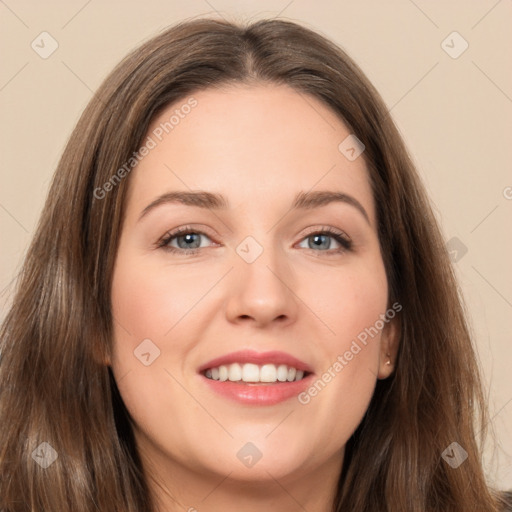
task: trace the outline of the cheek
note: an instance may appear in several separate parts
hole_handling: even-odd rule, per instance
[[[200,334],[201,323],[197,321],[197,306],[210,286],[209,282],[219,277],[194,275],[161,265],[130,251],[130,247],[120,247],[113,276],[111,297],[114,329],[112,368],[124,400],[132,412],[136,410],[146,411],[153,410],[159,415],[162,404],[167,403],[170,395],[181,396],[179,386],[168,373],[175,375],[181,380],[188,354]],[[207,267],[205,274],[212,272]]]
[[[156,285],[139,273],[126,273],[121,267],[114,275],[112,294],[112,308],[114,317],[117,324],[116,329],[122,339],[128,331],[134,339],[145,338],[159,338],[171,327],[170,322],[172,315],[172,306],[178,301],[173,301],[168,291],[165,293]]]
[[[342,353],[350,348],[351,341],[357,338],[364,339],[366,332],[379,321],[380,317],[386,310],[388,289],[384,266],[380,259],[376,258],[369,261],[362,261],[335,272],[326,273],[323,277],[318,273],[313,280],[305,281],[299,295],[309,298],[308,303],[323,327],[318,349],[332,355]]]
[[[160,270],[156,273],[154,266],[145,265],[144,259],[131,257],[129,250],[119,253],[114,272],[112,286],[112,311],[114,319],[114,331],[113,350],[111,366],[123,401],[135,423],[138,432],[144,432],[153,440],[159,441],[165,436],[175,452],[179,452],[179,440],[187,436],[177,425],[163,435],[161,426],[169,419],[162,420],[163,411],[168,411],[171,418],[182,412],[185,418],[192,408],[189,398],[171,375],[176,375],[181,382],[181,375],[177,369],[184,359],[189,347],[185,337],[180,335],[181,323],[170,333],[173,328],[186,314],[197,299],[193,286],[185,288],[180,280]],[[193,417],[184,423],[194,423]]]
[[[319,336],[315,349],[322,366],[317,378],[298,400],[311,412],[311,416],[318,429],[330,429],[333,442],[348,439],[363,417],[371,399],[375,387],[378,367],[380,341],[383,327],[382,315],[386,314],[387,300],[387,280],[382,262],[376,258],[358,265],[354,265],[346,272],[331,273],[328,279],[317,280],[304,291],[304,296],[314,298],[314,311],[326,327],[324,335]]]
[[[117,379],[123,380],[120,386],[124,393],[123,398],[126,402],[140,401],[142,395],[146,405],[157,400],[162,383],[157,380],[162,378],[162,373],[168,362],[169,352],[164,342],[176,321],[185,313],[182,295],[163,274],[156,276],[151,268],[140,258],[136,259],[131,257],[129,251],[120,252],[115,266],[112,284],[112,307],[114,330],[112,368]],[[173,348],[172,353],[175,357],[180,358],[184,349],[177,343]],[[145,395],[153,390],[150,396]],[[130,374],[125,380],[123,376]]]
[[[204,292],[203,287],[197,285],[197,280],[187,278],[186,282],[177,275],[176,270],[167,271],[148,262],[145,266],[144,259],[130,258],[129,253],[119,257],[114,272],[112,288],[112,309],[115,320],[116,340],[123,340],[131,339],[133,343],[139,343],[146,338],[161,340],[168,338],[169,333],[180,320],[184,318],[197,302],[200,294]]]

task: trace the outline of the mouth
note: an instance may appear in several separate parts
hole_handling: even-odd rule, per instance
[[[210,390],[225,398],[249,405],[274,405],[294,397],[306,388],[310,383],[314,375],[312,368],[301,360],[283,352],[272,352],[258,353],[254,351],[240,351],[217,358],[201,366],[198,370],[199,375]]]
[[[252,363],[246,363],[244,364],[236,362],[228,365],[222,365],[206,369],[201,373],[208,379],[223,382],[236,382],[248,384],[274,384],[279,383],[301,381],[311,373],[298,369],[293,366],[289,366],[284,364],[277,365],[270,363],[259,365]]]

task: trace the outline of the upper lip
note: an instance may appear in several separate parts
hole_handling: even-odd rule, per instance
[[[303,371],[313,373],[312,369],[308,364],[289,354],[281,351],[275,351],[259,352],[251,350],[243,350],[234,352],[215,358],[200,366],[198,370],[200,372],[210,368],[215,368],[224,365],[228,365],[232,363],[251,363],[259,365],[266,364],[270,364],[279,365],[283,364]]]

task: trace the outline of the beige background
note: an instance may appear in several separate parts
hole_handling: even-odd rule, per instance
[[[511,0],[453,1],[344,1],[268,0],[264,1],[198,0],[183,3],[171,0],[123,1],[80,0],[39,2],[35,1],[0,0],[0,34],[2,61],[0,72],[1,146],[0,209],[1,259],[0,268],[1,318],[9,304],[12,283],[36,226],[51,176],[68,137],[85,105],[104,77],[129,50],[167,26],[185,18],[207,15],[232,19],[255,19],[278,16],[298,21],[337,41],[360,65],[383,96],[416,161],[432,199],[447,242],[463,244],[468,250],[455,264],[473,322],[474,333],[485,376],[494,427],[499,443],[493,460],[491,446],[486,452],[488,478],[500,488],[512,488],[512,314],[511,229],[512,195],[512,71],[510,64],[512,41],[512,4]],[[58,49],[45,60],[30,45],[45,30],[58,42]],[[448,35],[456,30],[470,46],[455,60],[442,47],[453,53],[462,48],[463,41]]]

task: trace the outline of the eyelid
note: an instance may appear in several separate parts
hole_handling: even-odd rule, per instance
[[[352,243],[351,237],[344,231],[338,228],[330,226],[321,226],[320,228],[316,227],[307,228],[306,232],[302,235],[302,239],[313,234],[326,232],[331,234],[333,233],[341,236],[348,241]]]

